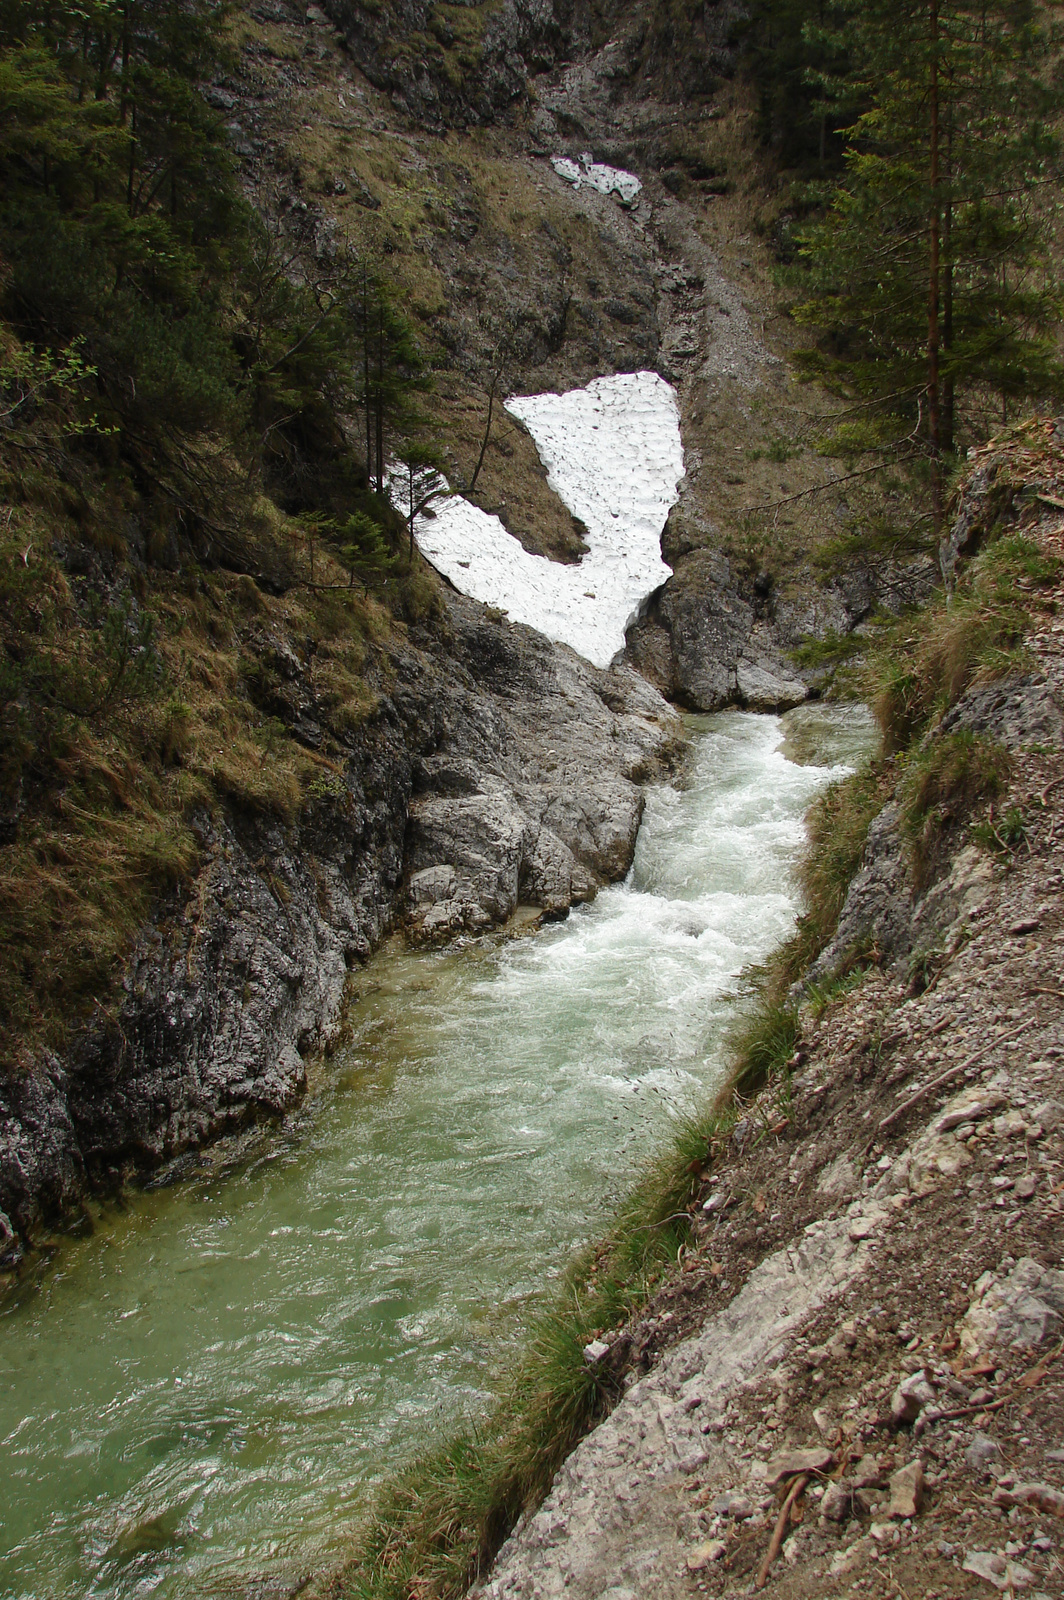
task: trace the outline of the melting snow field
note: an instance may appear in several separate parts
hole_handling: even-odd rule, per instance
[[[565,565],[528,553],[498,520],[456,495],[434,503],[435,516],[417,518],[414,535],[423,555],[464,594],[506,611],[511,620],[533,627],[555,641],[567,644],[598,667],[606,667],[625,644],[625,630],[648,597],[672,574],[661,558],[660,536],[684,471],[677,401],[672,387],[652,372],[600,377],[581,390],[508,399],[506,409],[527,426],[546,468],[550,485],[587,530],[588,551],[578,565]]]
[[[642,190],[642,184],[634,174],[602,164],[594,162],[590,153],[584,153],[579,163],[563,157],[551,157],[551,164],[557,175],[578,189],[582,186],[589,186],[604,194],[616,193],[623,202],[630,204]]]

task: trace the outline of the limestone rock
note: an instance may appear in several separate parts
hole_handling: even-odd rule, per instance
[[[711,1503],[711,1509],[718,1515],[729,1516],[737,1520],[748,1519],[754,1515],[755,1509],[753,1504],[749,1497],[735,1491],[729,1491],[716,1497]]]
[[[1022,1505],[1030,1505],[1053,1516],[1064,1519],[1064,1492],[1044,1483],[1039,1482],[1027,1483],[1005,1480],[1000,1482],[993,1495],[994,1504],[1007,1507]]]
[[[939,1134],[949,1131],[967,1122],[975,1123],[1007,1103],[1006,1097],[1000,1089],[990,1086],[974,1086],[965,1089],[950,1099],[931,1125],[932,1132]]]
[[[983,1432],[976,1430],[964,1456],[965,1462],[974,1471],[982,1473],[992,1473],[1000,1464],[1003,1458],[1000,1448],[996,1441]]]
[[[933,1404],[936,1397],[934,1389],[927,1380],[924,1371],[920,1370],[902,1380],[894,1392],[891,1402],[891,1411],[892,1419],[897,1426],[915,1421],[923,1407]]]
[[[994,1552],[974,1551],[966,1555],[963,1564],[963,1570],[983,1579],[999,1590],[1028,1588],[1033,1580],[1033,1574],[1020,1564]]]
[[[336,1038],[349,974],[404,914],[424,941],[439,941],[505,921],[521,901],[555,917],[628,870],[642,810],[642,784],[681,743],[679,720],[655,691],[627,666],[599,672],[574,654],[455,595],[448,598],[446,643],[435,634],[400,648],[394,682],[373,716],[353,729],[336,722],[291,641],[263,627],[255,642],[272,698],[269,707],[306,744],[320,743],[326,725],[344,750],[343,771],[311,788],[293,822],[239,808],[193,817],[201,864],[190,892],[158,907],[132,954],[117,1015],[100,1012],[62,1059],[43,1053],[19,1076],[0,1083],[0,1207],[19,1236],[69,1213],[92,1178],[131,1160],[148,1169],[260,1117],[284,1115],[305,1093],[307,1058]]]
[[[918,1459],[910,1462],[890,1476],[890,1499],[889,1512],[892,1517],[903,1518],[917,1516],[922,1508],[924,1484],[924,1474],[922,1462]]]
[[[767,1487],[774,1487],[788,1477],[803,1473],[825,1474],[834,1464],[835,1456],[831,1450],[822,1446],[815,1446],[810,1448],[789,1450],[766,1461],[764,1469],[764,1480]]]
[[[722,1558],[726,1550],[726,1542],[721,1539],[712,1539],[698,1546],[687,1558],[686,1566],[690,1572],[697,1572],[703,1570]]]
[[[996,1347],[1025,1348],[1038,1345],[1050,1337],[1058,1337],[1064,1318],[1064,1272],[1044,1267],[1031,1257],[1020,1259],[1004,1279],[987,1272],[975,1284],[973,1301],[959,1328],[962,1349],[970,1356],[989,1352]]]

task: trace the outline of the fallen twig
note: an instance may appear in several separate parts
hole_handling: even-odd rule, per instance
[[[1015,1379],[1011,1385],[992,1399],[941,1412],[932,1418],[928,1418],[929,1423],[955,1420],[979,1413],[999,1410],[1017,1397],[1015,1391],[1019,1389],[1030,1389],[1036,1386],[1048,1372],[1049,1367],[1064,1351],[1064,1340],[1055,1349],[1044,1356],[1037,1363]]]
[[[808,1483],[812,1474],[808,1472],[797,1474],[792,1482],[782,1505],[769,1546],[760,1569],[754,1586],[756,1591],[764,1588],[767,1581],[770,1568],[782,1545],[787,1525],[793,1505]]]
[[[999,1045],[1034,1025],[1038,1019],[1029,1018],[1018,1026],[999,1035],[961,1062],[948,1069],[913,1094],[878,1124],[877,1135],[883,1132],[899,1119],[912,1107],[935,1090],[963,1072]]]

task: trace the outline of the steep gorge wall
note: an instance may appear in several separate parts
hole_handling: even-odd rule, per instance
[[[293,827],[237,810],[197,819],[201,862],[190,889],[159,907],[133,953],[115,1014],[101,1012],[63,1056],[44,1052],[0,1088],[0,1241],[10,1262],[20,1251],[19,1239],[74,1213],[86,1188],[120,1183],[131,1167],[148,1169],[260,1117],[283,1114],[305,1090],[307,1058],[333,1046],[340,1035],[347,976],[400,920],[417,940],[451,937],[505,922],[520,903],[555,917],[628,870],[642,809],[642,783],[669,763],[681,743],[679,724],[669,706],[630,668],[598,672],[570,652],[453,596],[442,638],[429,634],[396,655],[392,688],[375,716],[354,738],[342,775],[310,792]],[[287,641],[276,641],[290,665],[288,700],[305,722],[318,716],[313,685]]]

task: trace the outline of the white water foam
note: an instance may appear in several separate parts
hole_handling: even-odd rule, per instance
[[[587,529],[588,551],[577,565],[564,565],[527,552],[498,520],[456,495],[434,502],[434,515],[415,519],[415,538],[424,556],[465,595],[508,612],[510,619],[533,627],[555,641],[567,644],[595,665],[604,668],[625,645],[625,630],[650,596],[672,573],[661,557],[660,536],[684,471],[678,408],[673,388],[652,371],[604,377],[569,393],[510,398],[505,408],[526,425],[546,466],[551,487]]]

